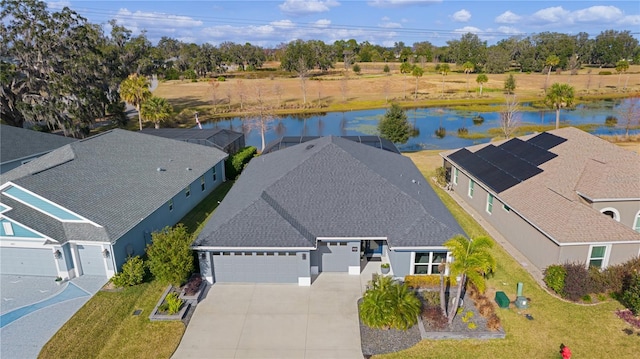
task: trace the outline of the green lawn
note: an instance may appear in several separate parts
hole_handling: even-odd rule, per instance
[[[53,336],[40,353],[38,358],[169,358],[177,348],[185,330],[185,326],[181,321],[161,322],[151,322],[148,317],[167,286],[152,282],[114,292],[100,291],[94,296]],[[229,181],[222,184],[188,214],[181,221],[194,236],[201,230],[206,220],[210,216],[234,183]],[[143,312],[138,316],[131,315],[138,308]]]
[[[530,308],[519,313],[517,309],[496,309],[506,332],[506,338],[501,340],[440,340],[423,340],[414,347],[397,353],[375,356],[375,358],[400,358],[404,359],[419,358],[560,358],[559,347],[562,342],[571,349],[575,358],[605,358],[613,356],[617,358],[637,358],[640,351],[640,334],[627,335],[622,330],[631,327],[616,316],[614,310],[624,308],[618,302],[612,300],[601,304],[586,306],[566,302],[551,295],[539,286],[529,274],[509,255],[497,243],[494,250],[498,265],[495,276],[488,280],[488,290],[503,291],[513,300],[516,293],[517,282],[524,282],[524,295],[531,299]],[[465,231],[472,237],[487,235],[482,227],[442,190],[435,188],[438,194],[450,209]],[[433,175],[430,168],[420,168],[427,178]],[[535,320],[528,320],[523,316],[527,313],[531,314]]]

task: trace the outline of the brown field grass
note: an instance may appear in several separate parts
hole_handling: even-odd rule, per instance
[[[447,76],[443,76],[435,72],[435,64],[427,64],[424,76],[418,79],[418,91],[415,97],[416,77],[399,74],[399,63],[389,63],[390,74],[383,73],[384,63],[360,63],[362,70],[360,74],[345,70],[340,62],[334,69],[323,73],[316,72],[306,82],[306,103],[304,105],[300,79],[291,74],[277,70],[278,63],[267,63],[263,69],[253,72],[236,72],[224,74],[225,81],[206,79],[195,82],[180,80],[161,82],[154,95],[167,98],[177,111],[199,111],[203,120],[246,113],[257,102],[259,90],[264,102],[270,105],[274,113],[337,111],[382,108],[392,101],[397,102],[406,107],[476,105],[504,102],[503,86],[508,74],[488,74],[489,81],[483,87],[483,95],[479,96],[479,87],[475,80],[477,74],[466,75],[454,65]],[[618,76],[613,69],[583,68],[575,76],[567,72],[550,74],[549,86],[555,82],[570,83],[576,90],[576,100],[581,101],[600,98],[632,97],[640,95],[640,65],[633,65],[627,73]],[[538,73],[513,73],[517,84],[515,92],[520,102],[543,100],[546,75]],[[611,71],[613,75],[600,75],[599,71]]]

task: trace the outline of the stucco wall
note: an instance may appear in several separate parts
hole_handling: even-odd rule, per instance
[[[592,203],[592,207],[597,210],[601,211],[606,208],[612,208],[616,209],[620,217],[619,222],[630,228],[633,228],[636,216],[640,211],[640,201],[619,201],[615,202],[598,202]]]

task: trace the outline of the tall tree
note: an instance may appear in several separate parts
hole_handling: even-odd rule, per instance
[[[629,68],[629,63],[625,60],[621,60],[616,63],[616,67],[615,68],[618,73],[618,82],[617,86],[619,89],[620,83],[620,78],[622,73],[626,73]],[[625,88],[626,90],[626,86],[625,84]]]
[[[447,41],[451,55],[456,64],[460,65],[468,61],[478,66],[482,66],[486,62],[487,52],[486,42],[481,41],[477,34],[467,33],[461,36],[460,40],[455,40]]]
[[[445,77],[450,71],[450,67],[448,63],[441,63],[437,65],[436,66],[436,71],[438,71],[442,76],[442,96],[444,96],[445,84]]]
[[[500,112],[500,129],[505,139],[510,139],[514,134],[519,126],[520,123],[518,115],[519,109],[519,105],[516,99],[516,95],[505,96],[505,105],[504,110]]]
[[[452,301],[448,311],[448,320],[451,325],[458,308],[462,292],[467,280],[475,285],[480,292],[484,292],[486,286],[484,276],[494,271],[496,267],[496,261],[491,252],[493,245],[493,241],[487,237],[480,237],[470,240],[458,234],[443,244],[450,252],[453,260],[449,265],[449,275],[460,277],[456,294]]]
[[[467,82],[467,92],[469,92],[469,77],[470,73],[474,71],[475,67],[474,64],[469,61],[466,61],[462,66],[464,72],[466,76]]]
[[[509,74],[509,75],[505,81],[504,84],[504,89],[507,93],[508,94],[512,94],[514,91],[516,87],[516,80],[513,74]]]
[[[393,103],[383,116],[378,125],[378,129],[380,133],[380,136],[389,140],[394,143],[404,144],[408,141],[411,127],[407,119],[407,116],[404,110],[397,104]]]
[[[619,107],[617,111],[621,119],[620,123],[625,129],[625,136],[628,140],[630,129],[634,127],[640,125],[640,99],[636,97],[623,100],[623,103]]]
[[[142,121],[141,106],[144,101],[151,97],[151,93],[149,89],[149,80],[144,76],[140,76],[136,74],[131,74],[128,78],[123,81],[120,86],[120,95],[123,100],[135,106],[138,112],[139,125],[139,129],[142,130]]]
[[[303,103],[306,103],[306,81],[309,74],[316,67],[321,70],[326,70],[333,67],[331,52],[328,46],[321,41],[314,40],[306,42],[300,40],[296,40],[291,42],[287,45],[281,60],[281,68],[287,71],[295,72],[300,79],[303,96]]]
[[[545,98],[545,103],[556,111],[556,129],[560,128],[559,127],[560,121],[560,110],[563,108],[572,106],[574,99],[574,88],[568,84],[554,83],[549,90]]]
[[[423,76],[424,70],[420,67],[416,65],[414,65],[412,71],[412,77],[413,75],[416,79],[416,85],[415,89],[414,100],[417,100],[417,95],[419,82],[419,78]]]
[[[153,96],[142,103],[141,109],[141,113],[142,117],[153,122],[156,129],[160,128],[160,124],[171,117],[173,113],[173,108],[166,99],[159,97]]]
[[[545,66],[549,67],[548,68],[547,71],[547,75],[545,83],[545,91],[547,90],[549,77],[552,71],[553,67],[559,65],[560,61],[559,57],[555,55],[549,55],[545,61]]]
[[[108,74],[101,51],[105,41],[100,27],[89,23],[75,12],[66,7],[58,12],[49,13],[45,2],[33,0],[1,0],[0,5],[0,67],[2,71],[2,81],[0,81],[0,115],[7,124],[20,127],[26,122],[42,122],[53,128],[62,129],[66,135],[85,135],[96,118],[102,117],[107,106],[118,99],[111,99],[107,96]]]
[[[482,96],[483,86],[483,84],[488,82],[488,78],[486,74],[480,74],[476,77],[476,81],[480,86],[480,94],[478,95]]]
[[[625,31],[607,30],[600,33],[595,39],[593,51],[593,62],[600,65],[612,67],[620,60],[632,58],[638,46],[638,40],[634,38],[630,31]]]
[[[400,71],[404,76],[405,77],[404,84],[404,89],[403,98],[406,98],[406,82],[407,84],[406,78],[407,74],[411,73],[412,69],[412,67],[410,63],[406,62],[402,62],[402,63],[400,67]]]

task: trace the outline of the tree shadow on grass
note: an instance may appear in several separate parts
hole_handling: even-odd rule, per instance
[[[170,102],[176,112],[179,112],[187,108],[199,107],[202,106],[212,106],[212,103],[210,101],[206,101],[199,97],[191,96],[184,97],[180,97],[176,98],[170,100]]]

